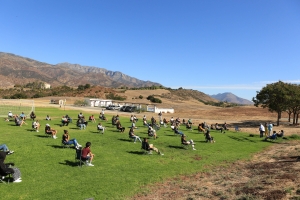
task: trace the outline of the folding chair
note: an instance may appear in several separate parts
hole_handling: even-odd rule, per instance
[[[82,155],[81,157],[82,153],[82,148],[77,148],[79,149],[76,149],[75,157],[75,161],[79,162],[78,165],[78,166],[82,167],[82,163],[83,164],[85,165],[87,160],[86,159],[82,159]]]
[[[152,155],[152,150],[148,150],[141,148],[142,152],[143,150],[143,155]]]
[[[10,181],[11,178],[12,180],[12,173],[9,172],[7,173],[1,170],[0,171],[0,182],[4,183],[5,184],[9,183]],[[8,163],[4,164],[8,167],[12,167],[10,166],[14,164],[11,163]]]
[[[12,179],[11,173],[6,174],[2,173],[0,175],[0,182],[4,183],[5,184],[9,184],[10,180],[11,179]]]
[[[61,144],[63,148],[70,148],[72,146],[69,144],[65,144],[62,142]]]

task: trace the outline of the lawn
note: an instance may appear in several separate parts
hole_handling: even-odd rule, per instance
[[[75,122],[79,111],[71,110],[66,111],[54,108],[36,108],[36,114],[41,124],[40,132],[31,131],[31,119],[26,119],[27,125],[20,127],[15,126],[13,121],[8,122],[0,120],[1,129],[0,144],[4,143],[16,153],[7,156],[6,162],[14,162],[22,172],[22,183],[1,184],[1,195],[3,199],[86,199],[90,198],[99,199],[125,199],[137,193],[147,191],[147,184],[158,182],[180,175],[188,175],[200,171],[210,170],[213,166],[222,165],[240,159],[248,159],[255,153],[267,147],[272,143],[262,141],[259,137],[251,137],[246,133],[238,133],[228,131],[224,134],[211,130],[211,134],[217,142],[212,144],[204,142],[204,136],[196,130],[191,131],[182,126],[181,130],[196,143],[196,151],[182,149],[180,142],[180,137],[175,135],[171,129],[162,127],[157,133],[159,137],[157,140],[149,139],[149,143],[152,143],[163,152],[164,156],[156,155],[142,155],[140,142],[134,143],[128,138],[128,128],[131,124],[128,117],[121,118],[121,123],[126,128],[125,133],[119,133],[111,123],[111,115],[106,115],[108,122],[100,121],[107,128],[104,134],[99,134],[96,128],[96,123],[89,123],[86,130],[78,130]],[[75,161],[75,148],[61,148],[61,137],[64,129],[68,129],[71,138],[76,138],[82,146],[89,140],[92,144],[91,150],[96,155],[93,163],[94,167],[83,166],[81,169]],[[44,129],[46,123],[50,123],[51,127],[58,130],[58,139],[53,139],[45,136]],[[63,127],[59,127],[61,116],[67,114],[73,118],[73,123]],[[142,119],[135,124],[140,128],[134,132],[141,137],[147,137],[147,128],[142,126]],[[47,113],[52,117],[52,121],[45,121]],[[86,118],[93,113],[84,113]],[[97,115],[97,122],[100,122]]]

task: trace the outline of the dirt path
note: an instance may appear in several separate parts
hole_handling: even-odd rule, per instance
[[[147,189],[148,193],[141,195],[137,195],[131,199],[146,200],[172,200],[176,199],[181,200],[186,200],[233,199],[264,199],[275,200],[300,199],[300,141],[294,141],[275,144],[264,151],[254,156],[252,160],[246,162],[238,161],[225,168],[223,167],[218,167],[207,173],[199,173],[189,177],[185,176],[178,177],[156,185],[150,186]]]

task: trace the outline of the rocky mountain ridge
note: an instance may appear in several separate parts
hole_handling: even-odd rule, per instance
[[[49,83],[52,86],[68,85],[66,86],[76,87],[79,85],[89,84],[115,88],[122,87],[148,87],[153,85],[160,86],[161,84],[149,81],[144,81],[127,75],[120,72],[111,71],[101,68],[85,66],[82,66],[78,64],[62,63],[54,65],[34,60],[33,59],[15,55],[10,53],[6,53],[0,52],[0,88],[10,88],[17,84],[21,84],[22,85],[31,82],[37,81]]]
[[[221,93],[214,95],[210,95],[211,97],[216,99],[220,101],[232,103],[248,105],[252,105],[254,104],[253,102],[246,99],[241,98],[229,92],[224,92],[226,93]]]

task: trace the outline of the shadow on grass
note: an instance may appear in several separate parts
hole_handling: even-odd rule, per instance
[[[47,145],[57,149],[70,149],[74,150],[76,148],[72,147],[69,147],[61,145]]]
[[[76,127],[71,127],[73,128],[68,128],[71,129],[76,130],[80,130],[80,128]]]
[[[129,153],[139,155],[143,155],[145,153],[142,151],[126,151]]]
[[[249,139],[245,137],[239,137],[231,136],[227,136],[230,138],[237,141],[244,142],[251,142],[255,143],[258,141],[254,141]]]
[[[47,138],[51,138],[51,136],[45,135],[35,135],[36,137]]]
[[[184,147],[180,146],[169,145],[168,147],[170,148],[179,149],[186,149]]]
[[[133,140],[129,139],[119,138],[121,139],[117,139],[121,141],[132,142],[132,141]]]
[[[61,162],[58,164],[65,165],[66,165],[74,167],[79,167],[79,163],[77,161],[73,161],[65,160],[64,164],[63,162]]]

